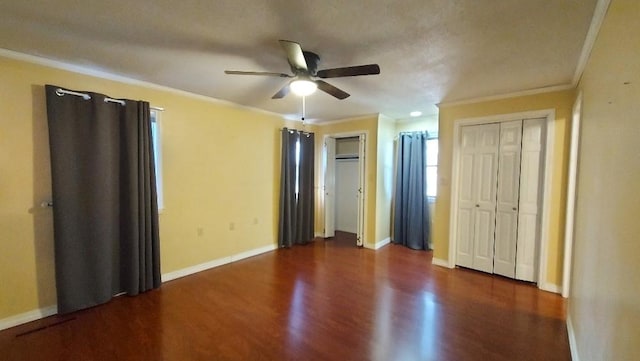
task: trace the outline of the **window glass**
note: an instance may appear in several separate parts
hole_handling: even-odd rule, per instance
[[[151,126],[152,138],[154,153],[154,157],[156,173],[156,181],[157,195],[158,209],[160,210],[164,208],[163,201],[163,193],[162,170],[161,148],[160,125],[160,112],[156,110],[150,110]]]

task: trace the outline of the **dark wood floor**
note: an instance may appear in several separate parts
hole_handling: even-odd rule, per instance
[[[348,360],[570,360],[565,322],[565,302],[560,296],[537,290],[534,286],[463,269],[450,270],[431,265],[431,254],[390,244],[377,251],[356,248],[354,239],[341,235],[335,239],[268,253],[163,284],[162,289],[134,297],[121,296],[108,304],[63,317],[56,316],[0,332],[0,360]]]

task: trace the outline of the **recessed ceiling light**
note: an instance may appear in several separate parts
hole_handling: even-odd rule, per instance
[[[417,117],[423,114],[421,113],[423,112],[417,111],[412,111],[410,114],[411,117]]]

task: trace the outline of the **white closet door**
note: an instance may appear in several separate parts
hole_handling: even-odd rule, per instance
[[[518,223],[518,209],[520,174],[521,144],[522,138],[522,120],[501,123],[499,155],[496,222],[494,268],[494,273],[509,277],[514,279],[516,270],[516,251]]]
[[[456,263],[464,267],[473,268],[473,254],[474,222],[476,199],[476,189],[474,186],[474,155],[478,128],[473,126],[468,126],[461,129],[461,146],[460,169],[459,175],[460,183],[458,202],[457,241],[457,248]]]
[[[336,145],[335,138],[327,137],[325,140],[325,168],[324,191],[324,207],[325,211],[324,218],[324,238],[335,237],[335,163]]]
[[[476,189],[476,210],[474,232],[474,251],[473,268],[490,273],[493,272],[493,260],[494,256],[496,200],[498,152],[500,128],[499,124],[480,125],[477,135],[476,150],[474,157],[474,185]]]
[[[359,167],[358,200],[357,223],[357,246],[364,246],[364,211],[365,207],[364,198],[365,171],[366,145],[366,141],[365,134],[361,134],[359,137]]]
[[[461,133],[461,147],[462,151],[460,167],[460,191],[458,205],[458,214],[457,231],[458,237],[457,264],[463,266],[491,273],[493,269],[495,218],[496,200],[497,165],[499,136],[499,124],[488,124],[463,127]]]
[[[536,282],[536,271],[537,241],[539,234],[539,223],[541,186],[543,153],[545,118],[539,119],[528,119],[523,121],[522,155],[519,208],[517,258],[515,279]]]

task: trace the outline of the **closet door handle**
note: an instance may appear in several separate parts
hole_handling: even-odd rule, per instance
[[[515,207],[512,208],[513,211],[517,211],[517,208]]]
[[[476,204],[475,207],[479,207],[479,204]]]

